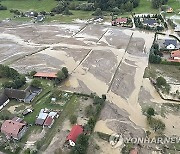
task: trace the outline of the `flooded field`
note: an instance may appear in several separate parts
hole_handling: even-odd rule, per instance
[[[106,94],[108,102],[103,110],[95,128],[95,131],[103,132],[108,134],[117,133],[126,133],[127,135],[131,134],[139,136],[145,136],[144,132],[147,128],[146,118],[142,112],[142,101],[147,100],[154,102],[167,103],[162,100],[149,82],[143,79],[145,69],[148,65],[148,58],[149,50],[152,44],[154,35],[153,33],[140,32],[136,30],[121,29],[116,27],[114,28],[108,26],[98,25],[94,25],[74,24],[70,25],[60,24],[36,24],[16,25],[16,29],[12,23],[12,25],[2,24],[0,31],[0,63],[8,64],[22,73],[28,72],[32,70],[53,72],[60,69],[64,66],[66,66],[70,72],[70,76],[69,80],[60,86],[61,89],[71,91],[75,91],[85,93],[95,92],[99,95]],[[169,124],[166,131],[168,135],[172,135],[169,120],[174,115],[169,115],[165,121]],[[175,130],[173,135],[176,135],[180,132]],[[179,120],[177,117],[175,121]]]

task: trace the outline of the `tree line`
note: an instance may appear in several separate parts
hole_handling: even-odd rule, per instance
[[[26,79],[25,76],[19,73],[14,69],[9,67],[10,66],[7,66],[0,64],[0,78],[6,78],[10,80],[11,81],[7,81],[1,85],[5,88],[12,88],[17,89],[21,87],[26,83]]]

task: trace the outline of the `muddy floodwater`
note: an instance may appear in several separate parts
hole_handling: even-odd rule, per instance
[[[99,96],[106,93],[107,97],[107,104],[100,117],[95,128],[95,131],[103,132],[109,134],[110,134],[124,130],[124,132],[130,132],[137,135],[144,136],[144,130],[148,129],[146,118],[143,114],[139,100],[146,96],[139,97],[142,88],[148,93],[150,101],[165,103],[159,96],[149,81],[143,78],[145,69],[148,65],[148,60],[149,50],[152,44],[154,37],[154,33],[147,33],[136,30],[123,29],[115,27],[101,25],[69,24],[70,25],[62,24],[6,24],[2,23],[0,30],[0,63],[7,64],[21,72],[24,73],[28,72],[32,70],[54,72],[66,66],[70,72],[70,76],[69,80],[59,87],[62,89],[74,92],[75,91],[85,93],[96,92]],[[180,118],[172,115],[168,115],[164,122],[168,124],[166,130],[167,135],[178,135],[180,129],[178,124],[177,127],[172,133],[171,129],[171,125],[175,125]],[[175,121],[170,123],[171,118]]]

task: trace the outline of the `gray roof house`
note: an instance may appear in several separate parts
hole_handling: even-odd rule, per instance
[[[165,46],[166,47],[172,44],[173,45],[176,47],[177,45],[177,40],[171,39],[165,39],[164,43],[163,43]]]
[[[143,23],[144,21],[144,25],[145,24],[152,26],[158,22],[154,19],[147,18],[149,19],[144,19]]]
[[[10,99],[15,99],[21,102],[25,102],[28,103],[32,102],[34,98],[38,95],[39,95],[42,90],[41,88],[37,88],[30,86],[28,87],[24,90],[13,89],[9,88],[5,88],[4,90],[4,94]]]

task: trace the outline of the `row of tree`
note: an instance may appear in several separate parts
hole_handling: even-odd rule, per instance
[[[154,43],[151,48],[150,50],[149,61],[151,63],[159,64],[161,61],[161,57],[162,53],[160,52],[159,45],[155,43]]]

